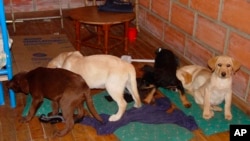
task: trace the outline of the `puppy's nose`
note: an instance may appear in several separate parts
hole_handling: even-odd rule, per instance
[[[222,77],[225,77],[226,75],[225,71],[224,73],[223,71],[221,74]]]

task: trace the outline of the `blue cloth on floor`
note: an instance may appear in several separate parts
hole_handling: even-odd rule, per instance
[[[131,122],[138,122],[150,124],[161,124],[165,123],[176,124],[182,127],[186,128],[191,131],[192,131],[199,128],[192,116],[188,116],[180,110],[179,109],[175,109],[172,113],[166,113],[167,110],[171,107],[171,103],[169,99],[166,97],[162,98],[160,98],[155,101],[156,105],[144,105],[140,108],[134,108],[134,107],[126,111],[120,120],[113,122],[109,122],[108,120],[110,116],[111,115],[104,114],[100,114],[104,122],[102,123],[101,123],[94,118],[92,117],[86,117],[82,120],[81,124],[89,125],[95,128],[96,129],[98,134],[102,135],[106,134],[110,134],[112,133],[119,128],[128,124]]]

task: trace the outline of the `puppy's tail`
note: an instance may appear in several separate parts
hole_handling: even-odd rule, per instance
[[[87,106],[89,110],[93,117],[97,119],[98,121],[103,122],[103,120],[98,113],[95,108],[93,102],[92,98],[90,94],[90,90],[88,90],[85,92],[86,102]]]

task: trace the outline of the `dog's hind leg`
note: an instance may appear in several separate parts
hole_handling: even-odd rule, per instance
[[[78,104],[77,108],[76,106],[77,112],[77,114],[74,114],[74,121],[75,123],[79,123],[83,118],[85,114],[85,111],[83,107],[84,102],[80,102],[82,103]]]
[[[52,104],[52,112],[47,114],[50,116],[57,115],[59,111],[59,104],[56,100],[56,102],[52,101],[51,106]]]
[[[75,105],[73,104],[75,101],[75,100],[68,98],[62,97],[60,101],[60,105],[65,123],[66,124],[64,129],[60,131],[56,131],[54,134],[54,136],[63,136],[67,134],[72,128],[73,130],[74,123],[73,116]]]
[[[66,124],[64,129],[60,131],[56,131],[54,134],[54,136],[60,136],[58,137],[66,135],[67,133],[73,129],[74,125],[73,114],[73,110],[69,112],[69,110],[62,110],[63,112],[63,116],[65,121],[65,125]]]
[[[82,103],[78,104],[77,109],[77,116],[78,118],[82,118],[83,117],[85,112],[83,106],[84,102],[80,102]]]
[[[83,118],[84,115],[84,111],[85,112],[83,107],[85,99],[85,95],[84,97],[83,94],[80,94],[78,98],[74,101],[74,106],[72,107],[76,108],[77,112],[77,114],[78,115],[74,116],[74,120],[77,120],[78,118],[78,120],[82,118]]]
[[[136,76],[135,72],[130,72],[129,77],[126,83],[126,87],[132,96],[135,102],[134,105],[134,107],[138,108],[141,107],[141,101],[138,90],[137,85]]]
[[[124,87],[119,86],[117,87],[118,86],[114,87],[114,86],[112,83],[110,87],[109,85],[105,87],[107,88],[106,89],[109,94],[112,98],[117,104],[118,106],[118,110],[116,114],[112,115],[109,117],[109,121],[116,121],[120,119],[124,113],[126,109],[127,103],[124,98],[123,95],[123,93]]]

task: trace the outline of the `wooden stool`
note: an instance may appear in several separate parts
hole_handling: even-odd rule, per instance
[[[103,50],[104,54],[108,54],[108,50],[113,48],[115,46],[108,46],[109,39],[110,37],[112,38],[119,39],[120,43],[124,42],[124,49],[127,53],[128,49],[128,40],[127,35],[128,37],[128,32],[129,22],[135,18],[135,13],[132,13],[134,12],[129,13],[109,12],[99,11],[97,6],[91,6],[87,7],[83,7],[75,9],[70,12],[70,16],[75,22],[76,42],[76,50],[80,51],[81,45],[82,44],[86,45],[85,46]],[[80,26],[81,24],[88,25],[94,25],[98,27],[97,30],[97,44],[92,44],[84,42],[82,42],[80,35]],[[112,25],[116,25],[114,24],[124,24],[124,36],[121,37],[117,36],[113,36],[109,34],[110,29]],[[104,46],[100,47],[101,43],[101,36],[100,32],[103,31],[104,41],[103,45]]]

